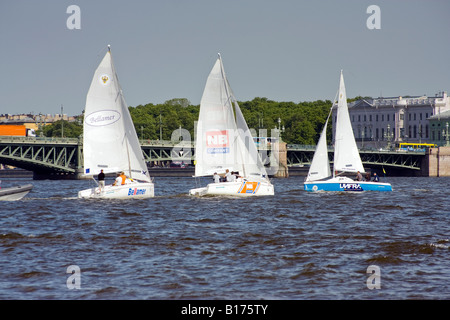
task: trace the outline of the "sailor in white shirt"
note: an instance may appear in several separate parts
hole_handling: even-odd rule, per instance
[[[232,180],[232,176],[229,170],[227,168],[226,171],[226,175],[225,173],[226,182],[231,182]]]

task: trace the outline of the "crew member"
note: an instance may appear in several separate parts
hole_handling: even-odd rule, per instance
[[[114,184],[113,182],[113,186],[120,185],[125,185],[126,180],[127,178],[124,173],[123,170],[119,175],[118,173],[117,179],[116,177]]]
[[[99,189],[102,190],[104,188],[105,184],[105,175],[103,171],[103,168],[98,175]]]
[[[219,183],[220,181],[220,177],[217,173],[216,171],[213,176],[214,182],[215,183]]]

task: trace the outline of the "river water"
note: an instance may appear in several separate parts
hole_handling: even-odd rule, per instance
[[[32,182],[35,188],[21,201],[0,203],[0,299],[110,299],[203,300],[228,299],[283,300],[374,299],[379,300],[402,299],[450,299],[450,178],[390,177],[381,180],[392,183],[394,191],[390,193],[373,192],[351,193],[308,193],[302,190],[303,177],[273,179],[276,197],[238,199],[228,198],[193,198],[188,196],[188,189],[206,184],[189,177],[156,177],[155,198],[131,201],[77,200],[77,192],[92,185],[91,181],[62,181],[15,179],[3,179],[2,186]]]

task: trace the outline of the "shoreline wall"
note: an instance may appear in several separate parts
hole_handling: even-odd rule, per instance
[[[430,149],[429,148],[429,152],[426,157],[425,162],[422,166],[422,170],[423,176],[436,177],[450,177],[450,147],[439,147]]]

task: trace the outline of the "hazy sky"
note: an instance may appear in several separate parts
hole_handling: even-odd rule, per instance
[[[207,76],[217,57],[217,52],[221,53],[230,84],[238,100],[244,101],[259,97],[280,101],[308,101],[334,98],[338,87],[339,73],[343,68],[348,97],[363,96],[435,95],[439,91],[449,91],[450,84],[450,0],[411,1],[347,0],[137,0],[120,1],[114,0],[57,1],[51,0],[0,0],[0,113],[60,113],[63,104],[65,114],[79,115],[84,108],[86,95],[94,72],[110,43],[115,64],[127,103],[132,106],[149,103],[160,103],[173,98],[187,98],[194,104],[199,104]],[[370,5],[377,5],[381,11],[379,20],[381,29],[368,29],[366,22],[373,14],[365,12]],[[71,4],[80,7],[80,29],[68,29],[67,21],[73,14],[65,12]]]

